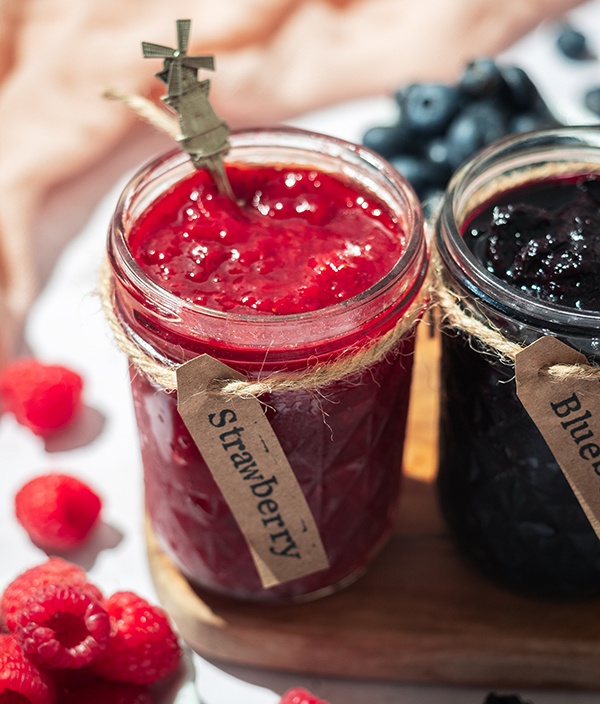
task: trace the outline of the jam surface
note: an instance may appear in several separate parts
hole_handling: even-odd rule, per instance
[[[218,193],[208,173],[202,169],[172,186],[137,220],[129,238],[129,246],[136,261],[147,274],[165,288],[184,300],[221,311],[250,314],[286,315],[321,309],[352,297],[368,289],[388,273],[401,254],[404,237],[400,225],[385,206],[370,194],[346,183],[333,175],[310,169],[252,165],[228,167],[228,177],[241,206]]]
[[[542,300],[582,310],[600,310],[600,177],[584,177],[545,181],[506,194],[491,206],[484,207],[464,228],[465,242],[489,271],[512,286]]]
[[[521,592],[561,598],[588,597],[600,594],[600,543],[549,447],[517,397],[513,369],[496,361],[461,336],[442,336],[440,435],[438,486],[442,510],[464,551],[491,577]],[[486,206],[469,221],[463,233],[470,249],[492,274],[536,298],[582,310],[600,310],[600,178],[575,178],[537,183],[503,195],[494,204]],[[566,342],[594,359],[594,340],[564,338]],[[511,337],[520,335],[503,316],[493,321]]]

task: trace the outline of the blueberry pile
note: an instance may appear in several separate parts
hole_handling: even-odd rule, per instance
[[[411,184],[424,204],[431,201],[444,189],[451,175],[457,167],[481,148],[506,135],[531,129],[554,126],[558,124],[541,97],[533,82],[524,70],[516,66],[504,66],[489,58],[476,58],[466,66],[456,84],[426,83],[413,83],[396,91],[394,97],[398,107],[398,115],[394,124],[370,127],[363,135],[363,144],[387,159]]]

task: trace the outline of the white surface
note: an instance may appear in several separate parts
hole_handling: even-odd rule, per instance
[[[127,157],[113,155],[111,163],[57,193],[48,207],[48,217],[41,230],[56,240],[70,228],[79,230],[57,261],[47,285],[31,313],[26,332],[27,345],[40,359],[65,363],[80,371],[85,379],[85,400],[92,410],[90,421],[104,419],[100,434],[90,444],[74,448],[48,447],[6,415],[0,419],[0,590],[21,570],[46,558],[35,548],[13,518],[13,495],[28,478],[45,471],[60,469],[82,477],[100,492],[104,500],[104,526],[88,551],[69,557],[83,564],[103,590],[130,589],[156,601],[145,557],[142,526],[142,489],[141,466],[124,357],[112,344],[94,288],[104,250],[107,225],[127,170],[140,159],[139,146]],[[215,665],[196,657],[197,688],[206,704],[275,704],[286,688],[302,685],[335,704],[481,704],[487,690],[465,689],[315,677]],[[593,118],[580,107],[585,86],[600,84],[600,63],[576,64],[559,57],[553,47],[552,27],[541,28],[505,55],[510,60],[528,69],[558,110],[572,122],[586,122]],[[393,101],[382,97],[339,106],[297,119],[294,124],[359,142],[365,128],[394,119]],[[592,704],[600,700],[600,693],[521,692],[537,704]],[[600,4],[597,0],[572,13],[573,20],[598,40],[595,48],[600,51]],[[116,173],[119,178],[79,229],[83,208],[106,192],[100,184],[108,179],[114,184]]]

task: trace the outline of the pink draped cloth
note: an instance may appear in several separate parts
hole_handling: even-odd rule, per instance
[[[390,92],[405,82],[423,80],[455,81],[464,64],[473,57],[497,54],[544,19],[552,19],[579,3],[573,0],[287,0],[0,0],[0,309],[0,360],[12,352],[19,327],[40,286],[33,253],[32,228],[43,200],[53,186],[83,170],[104,156],[136,123],[129,108],[101,98],[105,87],[155,97],[163,91],[154,74],[162,68],[160,60],[143,60],[141,52],[142,40],[175,46],[175,19],[193,20],[189,53],[214,54],[217,71],[211,76],[211,96],[216,112],[233,127],[273,124],[312,109],[343,100]]]

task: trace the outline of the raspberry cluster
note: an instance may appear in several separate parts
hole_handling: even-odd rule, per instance
[[[0,635],[0,701],[28,704],[91,704],[109,701],[113,704],[151,704],[153,699],[151,686],[175,672],[179,664],[181,655],[180,645],[164,611],[132,592],[122,591],[105,598],[97,586],[90,582],[84,570],[62,558],[52,557],[45,562],[29,569],[19,575],[7,586],[0,599],[0,614],[3,631]]]

